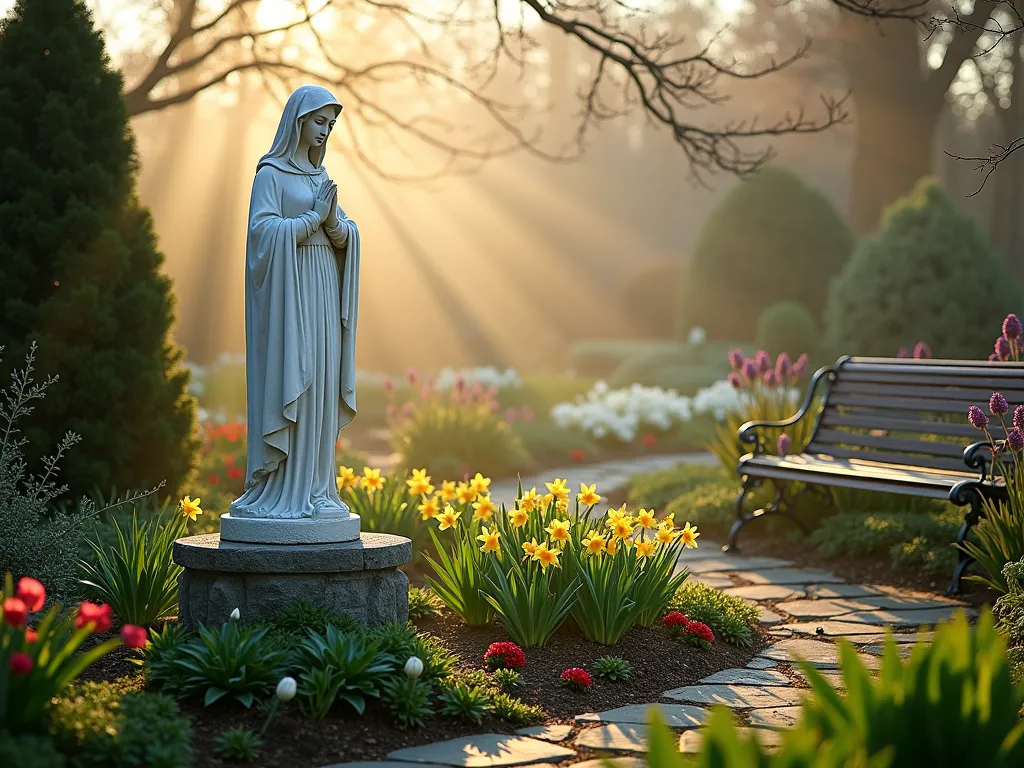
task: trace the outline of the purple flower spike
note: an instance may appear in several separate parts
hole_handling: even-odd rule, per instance
[[[930,359],[932,356],[931,348],[925,342],[918,342],[914,349],[913,355],[914,359]]]
[[[762,349],[755,354],[754,361],[758,368],[759,373],[764,374],[772,367],[771,359],[767,352]]]
[[[988,361],[992,362],[999,361],[999,357],[994,353],[993,353],[989,355]]]
[[[910,358],[910,353],[906,347],[901,347],[898,351],[896,356],[901,359]]]
[[[792,363],[787,353],[783,352],[776,358],[775,371],[778,377],[782,379],[789,375],[792,369]]]
[[[744,360],[743,369],[743,375],[748,381],[752,381],[758,376],[758,367],[754,360],[750,359]]]
[[[743,388],[743,382],[742,378],[739,373],[734,371],[729,373],[727,379],[729,383],[733,388],[738,390]]]
[[[1009,405],[1004,396],[997,392],[993,392],[990,398],[989,405],[989,409],[991,414],[998,417],[1006,414],[1009,410]]]
[[[808,356],[806,353],[802,353],[798,358],[793,365],[792,371],[794,376],[799,377],[803,375],[806,370],[808,363]]]
[[[1024,431],[1024,405],[1020,405],[1015,408],[1012,420],[1013,426]]]
[[[984,430],[987,426],[989,422],[989,417],[977,406],[973,405],[968,408],[968,420],[976,429]]]
[[[741,370],[743,366],[745,358],[742,350],[738,348],[733,348],[728,354],[728,359],[731,369],[737,372]]]
[[[998,361],[1008,361],[1011,357],[1012,353],[1011,344],[1006,336],[1000,336],[996,341],[994,347],[994,352],[995,356]]]
[[[1016,315],[1011,313],[1007,315],[1002,324],[1002,330],[1003,334],[1008,340],[1015,341],[1021,337],[1024,332],[1024,328],[1020,320]]]
[[[1024,433],[1020,429],[1014,428],[1007,434],[1007,443],[1012,451],[1019,452],[1024,448]]]
[[[773,388],[779,384],[779,379],[774,369],[770,369],[764,373],[764,382],[768,387]]]
[[[785,457],[788,453],[791,447],[791,439],[785,432],[779,435],[777,442],[777,454],[781,457]],[[1024,434],[1022,434],[1022,439],[1024,439]]]

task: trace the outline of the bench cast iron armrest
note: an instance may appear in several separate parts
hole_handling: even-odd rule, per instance
[[[832,382],[837,374],[837,369],[833,367],[825,367],[818,370],[812,379],[805,399],[799,411],[793,416],[783,420],[773,421],[747,421],[738,429],[738,439],[742,450],[745,445],[753,445],[753,456],[759,455],[763,447],[763,436],[757,432],[761,429],[782,428],[792,426],[806,416],[810,409],[817,389],[822,381]]]
[[[986,480],[993,462],[992,449],[992,445],[987,441],[978,441],[968,446],[963,453],[963,459],[966,466],[971,469],[976,469],[980,470],[982,482]]]

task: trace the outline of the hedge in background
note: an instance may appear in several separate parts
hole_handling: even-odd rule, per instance
[[[848,261],[854,245],[854,236],[828,199],[787,169],[769,166],[758,171],[752,178],[733,187],[705,221],[694,250],[690,267],[682,283],[676,323],[677,338],[685,339],[693,326],[704,327],[710,339],[752,339],[761,312],[768,306],[782,300],[796,300],[805,305],[815,319],[822,318],[830,281]]]
[[[1007,313],[1019,312],[1024,302],[1024,292],[1016,281],[1004,274],[1004,265],[974,219],[957,209],[936,179],[922,179],[911,194],[890,206],[878,231],[860,242],[853,256],[831,287],[826,322],[826,339],[830,349],[847,354],[894,356],[900,347],[912,348],[919,340],[930,344],[934,357],[985,360],[991,351],[992,328],[998,328]]]
[[[771,305],[765,309],[758,321],[757,330],[757,345],[775,357],[784,352],[788,354],[792,360],[796,360],[800,355],[806,353],[812,358],[818,355],[821,340],[819,328],[813,316],[801,303],[794,301],[783,301]]]
[[[98,488],[149,488],[166,479],[166,492],[174,497],[193,464],[199,441],[194,440],[195,400],[186,394],[189,374],[181,364],[182,352],[167,340],[174,316],[171,281],[160,272],[164,258],[157,248],[151,217],[136,195],[137,155],[122,96],[122,77],[111,65],[89,9],[83,0],[19,0],[0,24],[0,210],[0,339],[7,361],[22,361],[33,339],[39,343],[38,373],[60,377],[48,393],[46,410],[34,413],[26,426],[30,466],[54,448],[68,429],[82,436],[81,447],[64,457],[60,477],[76,496]]]

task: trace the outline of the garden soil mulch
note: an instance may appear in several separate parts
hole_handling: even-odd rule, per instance
[[[576,715],[660,700],[663,691],[695,683],[704,677],[724,668],[745,666],[756,652],[766,645],[767,636],[758,635],[753,646],[742,649],[719,642],[706,651],[671,640],[660,626],[630,629],[614,647],[602,646],[585,640],[575,628],[564,625],[544,648],[526,649],[527,665],[519,671],[525,684],[512,694],[527,703],[540,707],[547,713],[544,724],[573,723]],[[479,733],[511,733],[518,727],[489,716],[479,724],[432,716],[421,729],[400,730],[386,708],[372,700],[362,717],[340,706],[320,722],[303,717],[294,702],[282,707],[265,735],[258,758],[251,764],[266,768],[317,768],[343,762],[384,759],[393,750]],[[255,706],[249,711],[230,701],[205,708],[191,701],[181,701],[181,711],[191,718],[195,753],[194,768],[239,765],[213,756],[213,742],[221,731],[243,725],[258,732],[265,720],[265,713]],[[441,616],[415,622],[421,631],[435,636],[462,659],[461,668],[486,668],[481,659],[490,643],[509,639],[500,625],[469,627],[445,610]],[[632,663],[632,677],[628,682],[609,683],[595,678],[591,690],[579,693],[560,685],[560,672],[570,667],[582,667],[592,672],[594,660],[608,655],[618,656]],[[122,647],[95,663],[79,680],[110,680],[139,673],[140,668],[130,662],[134,652]],[[112,633],[91,640],[96,643]]]

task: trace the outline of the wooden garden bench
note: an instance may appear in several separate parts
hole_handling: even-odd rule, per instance
[[[737,468],[743,486],[736,503],[737,517],[723,551],[738,551],[737,538],[742,527],[760,515],[784,514],[807,532],[805,524],[792,512],[794,498],[805,492],[818,493],[825,504],[832,504],[831,486],[941,499],[967,508],[956,540],[962,543],[983,513],[983,498],[1006,498],[1001,477],[991,482],[991,452],[983,434],[967,422],[968,406],[977,404],[985,410],[992,391],[1000,391],[1010,403],[1009,424],[1014,406],[1024,403],[1024,365],[1018,363],[845,357],[814,374],[805,400],[797,415],[779,422],[745,422],[737,433],[741,446],[754,448],[740,459]],[[782,457],[765,453],[764,447],[802,419],[815,419],[810,440],[803,451]],[[768,480],[776,490],[775,500],[753,512],[743,510],[746,495]],[[958,593],[962,574],[973,559],[960,551],[948,593]],[[989,426],[997,441],[1005,436],[995,418]]]

